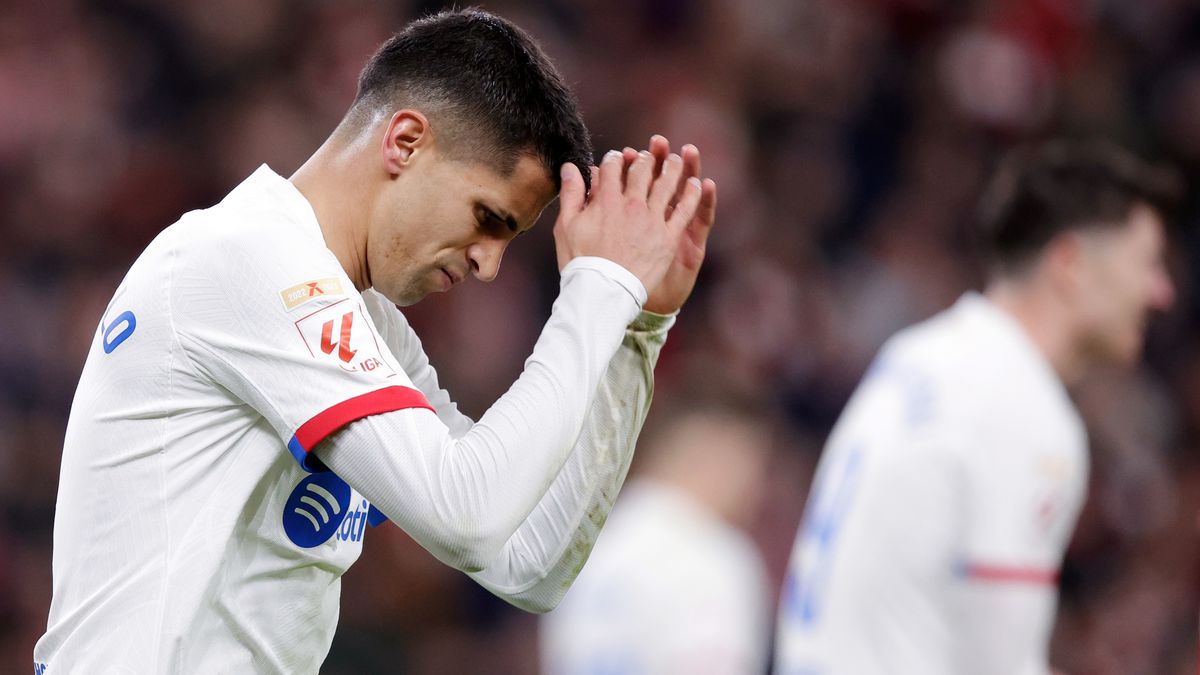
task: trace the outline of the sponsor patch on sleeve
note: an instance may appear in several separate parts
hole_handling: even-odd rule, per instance
[[[347,298],[329,305],[303,317],[295,322],[298,331],[313,358],[333,362],[347,372],[370,374],[386,378],[394,377],[397,373],[384,357],[379,339],[372,327],[362,306]]]
[[[290,311],[312,300],[326,296],[335,296],[343,294],[341,281],[336,278],[323,278],[298,284],[283,290],[280,295],[286,310]]]

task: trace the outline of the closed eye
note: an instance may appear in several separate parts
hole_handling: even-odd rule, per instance
[[[501,215],[487,206],[481,205],[479,207],[483,217],[482,223],[485,227],[499,231],[507,230],[509,233],[518,234],[519,227],[514,217],[510,214]]]

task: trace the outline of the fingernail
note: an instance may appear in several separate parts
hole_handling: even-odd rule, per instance
[[[622,152],[615,150],[611,150],[606,153],[605,158],[606,159],[618,158],[622,156]]]
[[[681,162],[682,160],[681,156],[672,152],[668,157],[667,160],[673,162]]]
[[[698,178],[694,177],[690,177],[688,180],[688,184],[696,188],[700,188],[702,184]]]

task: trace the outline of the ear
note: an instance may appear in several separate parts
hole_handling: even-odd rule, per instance
[[[409,166],[417,152],[432,143],[432,133],[428,119],[421,112],[411,109],[402,109],[393,114],[387,125],[382,142],[382,157],[385,170],[391,175],[397,175]]]
[[[1078,288],[1088,283],[1086,276],[1086,244],[1080,232],[1068,230],[1053,237],[1043,250],[1041,264],[1053,287],[1068,297],[1074,297]]]

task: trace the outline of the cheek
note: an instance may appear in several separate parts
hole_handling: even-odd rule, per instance
[[[1095,313],[1113,320],[1119,320],[1139,313],[1145,302],[1151,276],[1141,267],[1128,261],[1109,260],[1105,265],[1097,266],[1090,278],[1086,294]]]
[[[368,251],[367,257],[371,272],[373,284],[382,289],[396,289],[409,283],[407,278],[411,275],[413,264],[410,258],[412,252],[411,247],[399,238],[394,237]]]

